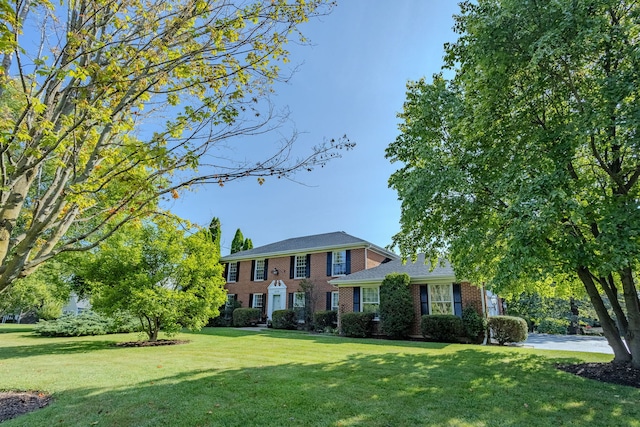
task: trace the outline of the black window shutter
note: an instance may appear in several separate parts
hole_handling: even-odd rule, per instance
[[[353,290],[353,311],[356,312],[360,312],[360,287],[354,287]]]
[[[224,278],[226,282],[228,278],[228,276],[229,262],[228,264],[227,262],[224,266]]]
[[[458,283],[454,283],[453,286],[454,314],[457,316],[462,317],[462,306],[461,289],[461,285]]]
[[[257,261],[253,260],[251,262],[251,271],[250,280],[253,281],[254,281],[255,275],[254,276],[255,270],[255,266],[256,262]]]
[[[265,259],[264,262],[264,271],[263,275],[265,281],[266,280],[268,279],[268,259]]]
[[[347,250],[346,253],[346,274],[351,274],[351,250]]]
[[[251,292],[249,295],[249,308],[253,308],[253,295]]]
[[[429,313],[428,291],[427,285],[421,285],[420,288],[420,299],[421,315],[428,315]]]
[[[234,301],[237,301],[238,296],[239,295],[235,294],[233,296]]]
[[[310,278],[311,272],[311,256],[312,255],[308,254],[306,256],[306,275],[304,275],[308,278]]]
[[[330,292],[326,292],[326,310],[328,311],[332,309],[332,292],[328,291]]]
[[[295,256],[291,256],[290,259],[290,273],[289,278],[292,279],[294,278],[295,271]]]
[[[288,307],[289,309],[293,309],[293,294],[294,293],[290,292],[288,294]]]
[[[332,252],[327,252],[327,262],[326,275],[328,276],[332,276]]]
[[[239,261],[235,264],[237,265],[236,270],[236,281],[239,282],[240,280],[240,270],[241,262]]]

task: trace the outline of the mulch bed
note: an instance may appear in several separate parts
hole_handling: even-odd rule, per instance
[[[638,388],[640,388],[640,369],[633,368],[630,363],[582,363],[578,364],[558,364],[557,368],[566,372],[574,374],[583,377],[599,381]]]
[[[52,401],[52,397],[49,395],[41,392],[33,391],[4,391],[0,393],[0,422],[11,419],[23,414],[45,407]]]
[[[122,342],[114,344],[115,346],[120,347],[146,347],[161,346],[172,345],[185,344],[191,342],[188,340],[159,340],[155,341],[138,341]]]

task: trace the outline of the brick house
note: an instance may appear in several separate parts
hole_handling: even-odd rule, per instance
[[[449,264],[439,265],[432,269],[430,265],[425,263],[424,255],[419,255],[415,262],[408,260],[405,264],[399,259],[395,259],[389,262],[370,269],[360,271],[333,279],[329,283],[339,288],[339,315],[349,312],[371,312],[378,313],[379,301],[379,288],[386,275],[393,273],[407,273],[410,278],[411,293],[413,297],[413,307],[416,318],[411,335],[420,335],[420,319],[423,314],[453,314],[461,316],[463,308],[469,305],[474,306],[479,313],[487,313],[487,301],[482,288],[456,278],[453,268]]]
[[[286,308],[302,309],[306,303],[314,304],[313,311],[337,309],[340,303],[338,290],[330,281],[349,274],[376,267],[390,261],[400,259],[396,254],[366,241],[342,232],[327,233],[288,239],[221,257],[221,261],[225,264],[226,287],[228,294],[228,301],[234,300],[241,301],[242,307],[261,308],[263,320],[271,319],[273,311]],[[305,296],[300,287],[300,282],[305,279],[314,283],[314,301],[305,301]]]

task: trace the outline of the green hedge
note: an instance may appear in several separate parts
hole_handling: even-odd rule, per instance
[[[139,320],[132,316],[128,315],[124,315],[113,317],[107,317],[91,311],[87,311],[78,315],[66,314],[55,320],[43,321],[38,322],[34,328],[34,332],[42,336],[59,337],[84,336],[136,332],[141,330],[141,326]]]
[[[373,313],[352,312],[350,313],[346,313],[341,316],[341,333],[346,336],[351,337],[358,337],[362,338],[371,336],[373,331],[373,321],[375,314]]]
[[[462,319],[464,334],[472,343],[479,343],[483,341],[486,332],[487,324],[486,319],[481,316],[473,306],[466,306],[462,313]]]
[[[298,325],[297,317],[295,311],[291,309],[286,309],[284,310],[277,310],[273,311],[272,316],[272,327],[275,329],[297,329]]]
[[[337,321],[337,311],[319,311],[314,313],[314,324],[317,331],[323,332],[329,328],[335,328]]]
[[[568,329],[569,323],[566,319],[562,319],[546,318],[541,321],[537,327],[537,333],[555,334],[562,335],[566,334]]]
[[[233,326],[238,327],[243,327],[255,325],[259,322],[261,315],[261,310],[256,308],[238,308],[233,311]]]
[[[415,317],[410,289],[410,277],[405,273],[391,273],[386,276],[380,287],[380,323],[381,331],[390,338],[406,338],[410,333]]]
[[[508,342],[522,342],[526,340],[528,335],[528,327],[526,322],[523,318],[511,316],[494,316],[489,318],[489,328],[491,331],[491,335],[501,346]]]
[[[460,317],[453,315],[424,315],[421,319],[421,331],[423,336],[439,342],[457,342],[464,333],[462,320]]]

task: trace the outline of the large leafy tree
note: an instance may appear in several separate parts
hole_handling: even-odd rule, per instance
[[[279,0],[234,1],[230,0],[138,0],[50,2],[46,0],[0,1],[0,55],[0,245],[0,294],[18,277],[30,274],[38,265],[61,252],[90,249],[127,222],[157,210],[158,197],[178,197],[178,190],[198,183],[223,183],[238,178],[254,176],[262,183],[266,176],[283,176],[321,164],[336,155],[336,149],[351,146],[346,139],[332,140],[315,147],[311,154],[294,159],[290,156],[295,135],[274,148],[273,155],[256,162],[234,162],[232,155],[220,151],[234,137],[267,133],[283,123],[268,102],[272,82],[284,78],[279,67],[288,59],[286,44],[290,38],[305,41],[297,27],[315,15],[327,13],[331,6],[324,0],[295,1]]]
[[[390,177],[390,186],[396,189],[402,202],[401,232],[393,238],[405,256],[423,250],[433,257],[450,256],[460,276],[486,283],[503,293],[581,285],[596,310],[617,362],[629,362],[640,368],[640,308],[636,278],[640,248],[640,198],[638,180],[640,173],[640,48],[638,44],[640,5],[633,1],[591,0],[572,2],[537,0],[482,0],[462,3],[455,27],[461,38],[446,48],[447,66],[454,72],[449,80],[437,75],[430,84],[424,80],[409,83],[398,139],[387,148],[387,157],[405,164]],[[604,297],[611,303],[613,317],[607,312]]]
[[[18,280],[0,299],[0,315],[11,314],[17,317],[18,323],[26,315],[32,314],[41,319],[48,320],[59,317],[62,313],[62,309],[68,301],[71,294],[70,277],[70,271],[66,264],[53,259],[33,274]]]
[[[198,330],[205,325],[209,318],[218,316],[218,309],[226,299],[222,274],[223,269],[215,252],[215,246],[206,230],[190,234],[168,221],[162,221],[157,225],[151,223],[140,226],[129,226],[104,242],[97,251],[86,254],[78,273],[88,285],[93,309],[111,316],[126,311],[138,317],[150,341],[157,340],[160,329],[169,334],[177,332],[184,327]]]

